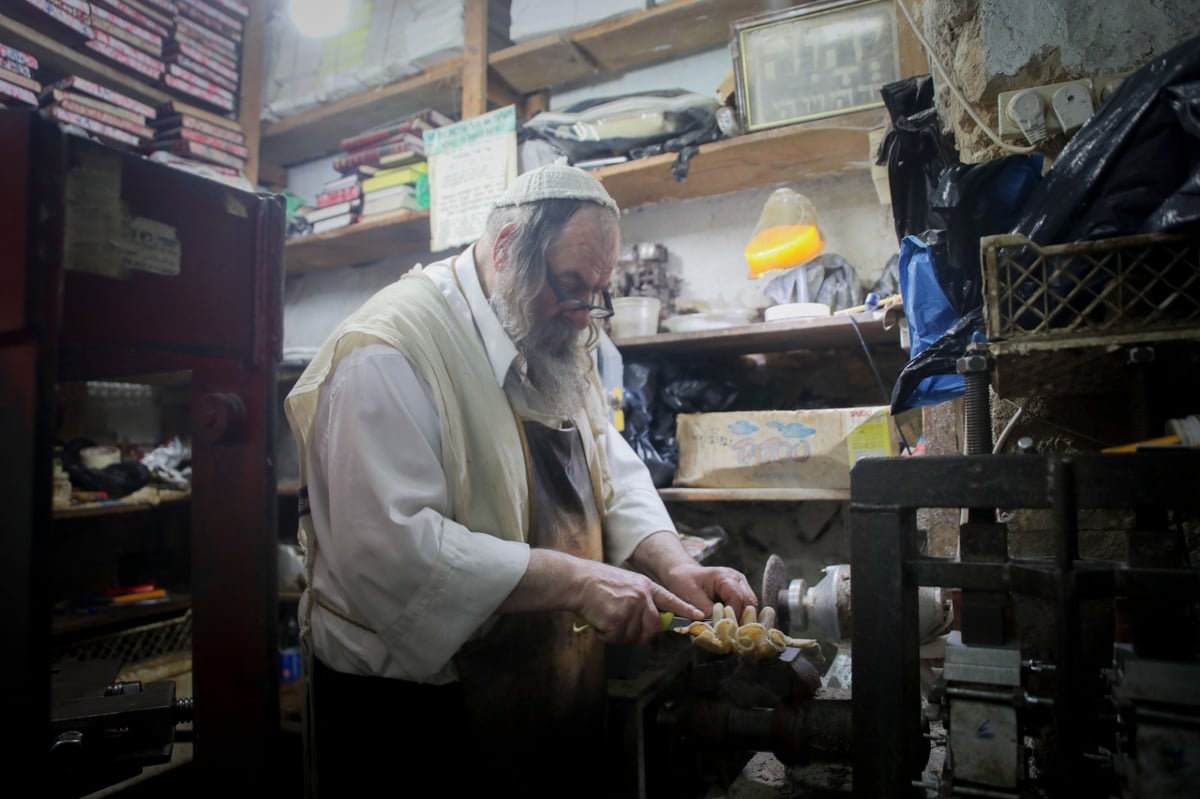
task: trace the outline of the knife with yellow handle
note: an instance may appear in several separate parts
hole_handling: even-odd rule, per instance
[[[660,630],[665,631],[671,628],[675,619],[675,613],[668,611],[659,611],[660,625]],[[573,632],[578,633],[584,632],[591,629],[591,623],[582,617],[577,615],[575,622],[572,628]],[[680,624],[686,625],[691,623],[690,620],[680,619]]]

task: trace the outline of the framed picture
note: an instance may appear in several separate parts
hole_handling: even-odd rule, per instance
[[[803,3],[788,9],[734,21],[731,25],[736,102],[743,129],[748,132],[882,106],[881,87],[898,79],[900,74],[895,12],[892,0],[827,0]]]

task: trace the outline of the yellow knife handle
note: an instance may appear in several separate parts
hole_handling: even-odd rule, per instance
[[[591,629],[591,624],[581,616],[577,615],[572,628],[572,632],[579,633],[584,632]],[[667,611],[659,611],[660,625],[660,631],[666,631],[669,627],[674,618],[673,612]]]

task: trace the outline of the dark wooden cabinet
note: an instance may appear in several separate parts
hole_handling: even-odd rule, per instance
[[[246,192],[65,133],[32,111],[0,111],[0,144],[6,157],[0,180],[6,207],[0,225],[5,246],[0,259],[0,439],[5,501],[0,508],[6,551],[0,562],[0,591],[4,599],[3,713],[17,733],[7,755],[31,775],[54,777],[50,758],[51,646],[52,457],[56,385],[66,381],[135,380],[147,375],[176,375],[187,384],[192,460],[187,582],[191,601],[194,696],[194,770],[201,790],[270,787],[267,763],[279,729],[276,560],[277,522],[275,459],[278,366],[281,354],[284,208],[280,198]]]

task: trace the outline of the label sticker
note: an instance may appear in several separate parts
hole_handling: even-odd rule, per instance
[[[181,269],[181,246],[176,237],[176,229],[170,225],[143,217],[131,217],[125,216],[122,221],[123,232],[121,266],[126,269],[171,276],[180,274]]]

